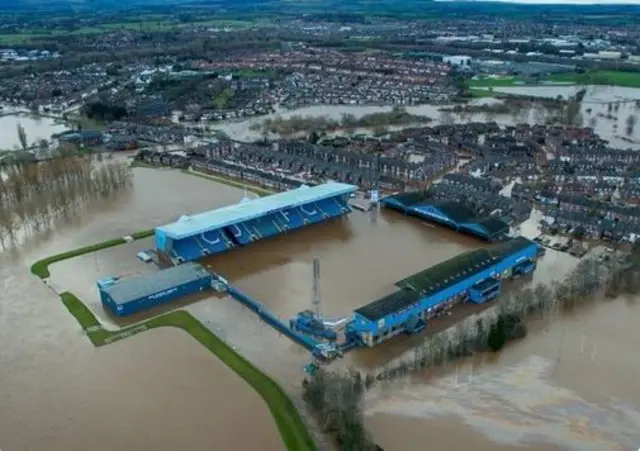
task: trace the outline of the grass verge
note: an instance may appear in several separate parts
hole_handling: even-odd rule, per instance
[[[478,89],[498,87],[508,87],[521,85],[522,86],[527,85],[526,81],[517,77],[509,76],[502,77],[485,77],[469,80],[469,89]]]
[[[297,410],[290,399],[276,382],[263,373],[221,340],[187,312],[182,310],[162,315],[139,324],[124,328],[118,331],[109,331],[103,328],[92,313],[73,293],[65,292],[60,295],[65,306],[81,325],[92,343],[97,347],[105,345],[150,329],[161,327],[174,327],[184,330],[214,354],[240,376],[255,390],[259,393],[267,404],[274,418],[283,440],[288,450],[293,451],[314,451],[316,447]]]
[[[558,82],[573,82],[577,84],[592,85],[605,85],[625,87],[636,88],[640,88],[640,72],[633,72],[613,71],[599,70],[583,73],[572,72],[552,75],[548,79]]]
[[[118,238],[66,252],[54,255],[38,261],[32,264],[31,269],[31,273],[43,279],[50,277],[49,267],[51,264],[78,256],[88,253],[98,251],[126,243],[125,238]],[[153,229],[133,233],[131,236],[134,240],[142,239],[153,235],[154,231]]]
[[[93,345],[97,347],[103,346],[151,329],[162,327],[174,327],[184,330],[219,358],[258,392],[267,404],[287,449],[291,451],[316,451],[316,446],[311,436],[292,401],[277,383],[236,352],[186,311],[181,310],[158,316],[144,322],[115,331],[106,330],[87,306],[71,292],[62,292],[60,297],[64,305],[76,319]],[[67,259],[126,243],[122,237],[52,256],[34,263],[31,267],[31,272],[42,279],[49,277],[49,265]],[[153,229],[136,232],[130,236],[135,240],[153,235]],[[201,176],[210,178],[203,174]]]

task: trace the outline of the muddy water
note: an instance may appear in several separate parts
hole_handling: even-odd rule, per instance
[[[636,127],[634,133],[627,137],[625,131],[625,126],[628,115],[640,115],[640,112],[629,99],[640,99],[640,89],[609,86],[584,86],[587,90],[581,109],[584,126],[593,126],[600,135],[609,140],[611,147],[640,149],[640,127]],[[280,117],[286,119],[296,116],[325,117],[339,120],[343,114],[351,114],[358,118],[371,113],[391,111],[391,107],[377,106],[341,106],[312,106],[290,110],[279,110],[271,115],[226,123],[214,124],[212,128],[222,131],[233,139],[244,141],[253,141],[262,138],[262,132],[251,128],[268,118]],[[582,86],[545,86],[543,87],[496,87],[495,91],[551,98],[559,96],[567,97],[575,94]],[[514,115],[490,115],[490,119],[502,125],[514,125],[521,122],[536,123],[545,122],[547,115],[538,116],[533,108]],[[431,125],[438,124],[441,118],[440,110],[445,105],[419,105],[406,108],[409,113],[432,118]],[[452,115],[457,123],[473,121],[486,121],[489,117],[483,113],[462,116],[458,114]],[[599,115],[607,115],[607,102],[622,102],[619,111],[614,114],[618,119],[609,120]],[[490,102],[496,99],[476,99],[471,103],[478,104]],[[395,132],[405,127],[393,126],[388,129]],[[354,133],[371,133],[366,129],[357,129]],[[591,124],[592,118],[596,122]]]
[[[473,449],[515,449],[518,444],[534,446],[530,449],[611,450],[628,450],[638,446],[640,438],[640,394],[636,388],[640,365],[633,355],[640,339],[635,329],[635,320],[640,310],[637,305],[620,300],[599,305],[572,317],[558,318],[550,324],[536,326],[525,340],[509,347],[493,361],[464,362],[448,370],[448,374],[435,379],[418,375],[406,383],[368,394],[367,402],[368,424],[379,442],[400,450],[419,449],[416,444],[430,438],[443,446],[436,449],[451,449],[457,441],[443,434],[443,423],[463,423],[463,436],[475,430],[481,443],[491,440],[503,447],[479,446]],[[408,440],[401,431],[409,425],[419,425]]]
[[[640,89],[611,86],[547,86],[543,87],[503,87],[495,88],[496,91],[505,93],[552,98],[559,96],[567,98],[573,95],[582,88],[587,90],[581,106],[581,112],[585,126],[592,126],[599,135],[610,141],[610,145],[614,147],[640,149],[640,128],[635,127],[631,134],[627,134],[626,123],[628,116],[640,116],[640,109],[636,106],[635,101],[640,99]],[[605,117],[609,114],[608,105],[612,102],[619,102],[619,110],[610,112],[614,116],[610,119]],[[534,114],[529,114],[527,120],[531,122],[535,121]]]
[[[0,116],[0,130],[4,131],[0,140],[0,150],[12,150],[16,148],[20,148],[20,142],[18,137],[17,128],[19,125],[24,128],[27,139],[27,144],[30,146],[36,144],[39,140],[44,139],[49,140],[52,134],[63,132],[68,129],[68,127],[52,118],[36,116],[29,114],[19,113]]]
[[[420,451],[429,443],[439,450],[485,450],[628,449],[640,440],[640,392],[637,387],[640,365],[635,358],[638,338],[634,319],[640,309],[631,299],[601,303],[568,316],[534,324],[528,338],[507,348],[499,357],[481,358],[442,370],[438,375],[415,375],[411,380],[370,393],[365,403],[368,427],[385,449]],[[368,214],[356,212],[347,219],[326,223],[210,259],[208,263],[284,318],[310,306],[312,258],[321,259],[321,289],[325,315],[338,317],[392,290],[394,281],[468,249],[479,247],[482,243],[392,212],[383,212],[373,222]],[[114,366],[133,380],[133,361],[155,357],[154,380],[144,378],[144,387],[110,383],[115,376],[83,380],[83,399],[94,395],[106,404],[139,393],[158,393],[168,386],[177,386],[185,405],[199,407],[180,411],[179,421],[199,423],[208,408],[196,406],[214,392],[221,369],[201,372],[190,342],[178,336],[154,339],[154,331],[95,352],[80,336],[77,326],[51,293],[24,273],[27,267],[5,269],[10,285],[22,280],[11,293],[2,292],[2,309],[14,309],[11,318],[3,312],[5,340],[16,344],[1,351],[18,371],[2,372],[2,386],[12,387],[11,409],[32,409],[33,405],[48,413],[61,409],[75,419],[87,406],[62,404],[67,397],[78,396],[63,384],[77,374],[93,374],[84,365],[99,365],[102,372]],[[103,215],[98,212],[85,216],[80,223],[29,253],[27,260],[176,219],[183,212],[194,212],[238,201],[242,192],[178,172],[137,169],[133,192]],[[304,364],[309,360],[308,354],[256,318],[236,301],[223,297],[210,297],[180,304],[293,392],[298,392]],[[79,293],[105,320],[95,292],[95,280],[104,275],[136,273],[152,270],[135,259],[135,252],[153,246],[149,239],[52,266],[52,284]],[[184,433],[165,421],[166,415],[142,394],[139,428],[147,435],[177,433],[183,442],[200,448],[208,436]],[[338,364],[371,370],[413,347],[419,338],[400,338],[372,350],[354,352]],[[576,262],[562,253],[548,251],[533,281],[558,278]],[[42,398],[54,406],[51,411],[41,407],[32,396],[38,373],[58,382]],[[96,434],[111,448],[137,449],[133,431],[127,438],[129,446],[111,440],[97,424],[79,436],[89,441]],[[50,430],[58,449],[66,449],[65,434],[49,414],[30,428]],[[251,413],[252,428],[267,436],[274,431],[268,415],[263,421],[253,413],[259,406],[245,409]],[[226,394],[215,395],[219,401],[236,398],[236,389],[225,383]],[[16,425],[7,433],[17,445],[25,439]],[[22,382],[23,368],[30,368],[34,375]],[[194,364],[177,359],[182,354],[193,356]],[[19,449],[37,449],[37,443],[30,443]],[[47,353],[38,347],[47,342]],[[110,352],[108,360],[98,354]],[[240,449],[255,449],[250,443]],[[113,363],[120,358],[129,363]]]
[[[260,243],[210,260],[210,264],[231,280],[241,289],[254,296],[277,313],[288,317],[311,306],[312,290],[312,263],[314,256],[320,260],[322,305],[324,316],[341,317],[347,315],[354,309],[398,289],[392,285],[398,280],[479,245],[477,241],[469,237],[462,237],[448,230],[428,226],[421,222],[394,212],[382,211],[375,222],[368,214],[361,212]]]
[[[61,451],[88,450],[263,449],[276,451],[284,448],[274,422],[263,400],[246,383],[189,336],[178,330],[154,330],[100,349],[94,348],[52,291],[28,272],[28,265],[38,257],[85,245],[172,220],[183,211],[196,211],[237,200],[241,192],[224,186],[216,187],[206,181],[178,173],[136,169],[134,190],[117,205],[87,214],[76,223],[22,252],[0,254],[0,437],[0,448],[4,451],[50,450]],[[70,279],[92,278],[93,273],[74,270]],[[116,269],[119,261],[135,259],[135,254],[112,256]],[[178,194],[191,191],[196,195],[182,197]],[[247,434],[247,420],[251,425],[251,433]]]

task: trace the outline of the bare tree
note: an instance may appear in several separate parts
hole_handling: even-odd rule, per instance
[[[635,131],[636,121],[637,123],[637,117],[634,115],[629,115],[627,118],[626,123],[626,127],[625,131],[627,136],[631,136],[634,135]]]
[[[441,125],[452,125],[455,123],[455,119],[452,113],[448,111],[441,111],[439,120]]]
[[[580,103],[575,99],[571,99],[566,105],[564,109],[562,120],[564,125],[573,126],[582,126],[583,119],[580,110]]]
[[[544,124],[548,116],[548,112],[546,108],[540,102],[536,102],[533,107],[533,119],[536,124]]]
[[[17,125],[17,129],[18,139],[21,146],[25,152],[28,147],[28,141],[25,129],[24,128],[19,122]]]
[[[131,171],[127,165],[120,163],[112,163],[95,165],[91,158],[78,156],[56,158],[42,162],[24,165],[13,165],[4,168],[4,177],[0,178],[0,205],[2,209],[0,217],[0,225],[3,241],[14,240],[17,231],[21,229],[21,236],[53,225],[55,218],[70,218],[79,212],[81,208],[100,198],[107,198],[131,185]]]

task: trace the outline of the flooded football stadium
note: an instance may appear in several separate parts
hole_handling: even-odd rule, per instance
[[[0,295],[2,348],[0,449],[41,449],[44,442],[51,449],[86,449],[86,443],[100,443],[91,449],[196,449],[207,446],[217,449],[283,449],[278,433],[263,401],[240,379],[183,332],[170,330],[149,331],[101,349],[94,349],[52,291],[27,271],[30,263],[39,258],[175,220],[180,216],[240,201],[243,191],[176,171],[136,168],[133,189],[115,204],[102,207],[23,253],[3,256],[2,269],[3,291]],[[640,306],[633,298],[597,302],[570,315],[532,323],[528,338],[510,345],[498,355],[482,356],[368,392],[365,402],[366,424],[384,449],[411,451],[432,447],[439,450],[534,450],[627,450],[640,444],[640,391],[636,390],[640,364],[634,357],[640,339],[634,319],[640,312]],[[326,316],[339,317],[391,291],[395,281],[470,249],[484,246],[481,241],[392,212],[382,211],[375,216],[363,212],[287,234],[212,258],[204,262],[285,319],[311,305],[313,258],[320,259],[323,309]],[[310,356],[233,299],[213,296],[188,300],[165,308],[184,308],[296,394]],[[135,258],[138,251],[154,247],[150,238],[52,265],[51,284],[57,289],[72,290],[108,325],[118,325],[101,309],[94,281],[106,275],[125,275],[155,270]],[[421,337],[400,337],[373,349],[353,351],[336,364],[371,370],[415,346]],[[549,249],[534,277],[519,284],[558,279],[578,260]],[[251,435],[243,429],[248,411],[251,417]],[[225,442],[232,434],[237,441]]]
[[[26,249],[0,254],[0,338],[2,345],[0,352],[0,450],[100,450],[197,449],[205,446],[214,449],[263,449],[277,451],[284,449],[279,433],[265,403],[245,382],[197,342],[180,330],[166,329],[155,330],[103,348],[94,348],[56,294],[29,272],[29,264],[41,257],[90,244],[174,219],[182,211],[196,211],[237,200],[242,191],[224,186],[212,186],[209,182],[177,173],[166,173],[145,169],[136,169],[134,189],[114,205],[101,205],[98,211],[89,212],[69,227],[58,231],[36,246],[36,240],[30,240]],[[136,257],[126,252],[114,255],[114,272],[119,273],[118,260],[126,261]],[[88,271],[71,274],[71,279],[94,278],[92,266]],[[182,188],[198,193],[190,200],[180,194],[180,183],[186,183]],[[247,412],[251,412],[251,434],[246,434]]]

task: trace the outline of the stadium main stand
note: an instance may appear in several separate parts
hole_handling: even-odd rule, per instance
[[[484,249],[470,251],[415,274],[395,283],[398,288],[396,292],[368,304],[355,310],[352,321],[346,325],[346,333],[349,340],[353,340],[366,346],[373,346],[401,333],[417,333],[426,327],[428,321],[460,302],[486,303],[500,294],[502,280],[532,273],[536,268],[539,249],[537,244],[523,237],[519,237]]]
[[[438,201],[434,199],[429,191],[420,191],[393,195],[382,200],[383,206],[447,226],[459,232],[470,234],[489,241],[494,241],[502,238],[509,233],[509,225],[500,219],[492,217],[479,218],[474,212],[460,203],[451,201]]]
[[[263,239],[346,214],[351,211],[348,202],[349,196],[356,191],[356,186],[334,182],[330,182],[312,187],[304,186],[291,190],[252,200],[248,200],[215,210],[190,216],[184,216],[175,222],[155,229],[155,239],[158,255],[166,261],[177,264],[216,254]]]

